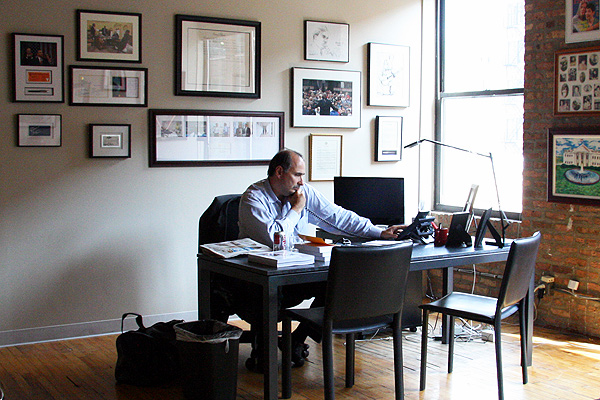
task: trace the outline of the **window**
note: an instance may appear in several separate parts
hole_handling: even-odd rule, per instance
[[[492,153],[502,209],[512,218],[518,218],[522,208],[524,60],[525,9],[524,0],[499,0],[483,3],[479,0],[438,0],[438,94],[436,108],[436,139],[444,143],[485,154]],[[479,184],[475,207],[481,210],[489,208],[498,209],[498,203],[490,159],[436,145],[435,198],[436,209],[451,211],[462,209],[472,184]]]

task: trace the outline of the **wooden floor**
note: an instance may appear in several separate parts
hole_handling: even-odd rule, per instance
[[[0,383],[4,391],[6,400],[65,399],[116,399],[120,400],[183,399],[181,388],[176,384],[155,388],[143,388],[115,384],[114,367],[116,359],[115,335],[104,336],[0,348]],[[600,398],[600,342],[539,328],[534,329],[534,366],[529,368],[529,384],[521,384],[518,337],[516,327],[508,325],[503,328],[503,347],[506,400],[547,399],[591,400]],[[418,391],[420,346],[420,329],[418,333],[404,332],[404,370],[406,399],[497,399],[494,351],[494,344],[480,340],[456,343],[454,373],[446,374],[447,346],[432,340],[429,345],[427,388],[422,392]],[[343,341],[340,337],[336,342],[336,396],[340,399],[393,399],[392,343],[384,339],[358,342],[357,346],[356,385],[350,389],[344,388]],[[309,341],[311,353],[306,366],[293,370],[293,399],[323,399],[320,347]],[[249,344],[241,344],[238,371],[238,399],[263,399],[262,376],[244,369],[244,362],[249,355]]]

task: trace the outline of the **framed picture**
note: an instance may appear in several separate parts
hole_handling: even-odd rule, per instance
[[[333,181],[335,176],[341,176],[342,168],[342,135],[326,134],[311,134],[309,138],[309,181]]]
[[[100,157],[109,158],[131,158],[131,125],[127,124],[89,124],[89,153],[92,158]]]
[[[62,35],[41,35],[12,33],[13,42],[14,78],[13,101],[18,102],[64,102],[63,92],[64,70],[64,39]]]
[[[600,0],[565,0],[565,42],[570,43],[600,40],[599,15]]]
[[[338,23],[304,20],[304,38],[305,60],[322,61],[349,62],[349,25],[344,23]]]
[[[70,105],[76,105],[95,106],[99,105],[106,106],[134,106],[147,107],[147,68],[124,68],[88,66],[70,66],[70,78],[71,88]]]
[[[110,12],[102,11],[77,10],[77,60],[84,61],[90,60],[99,61],[111,61],[140,63],[142,59],[141,51],[142,27],[141,14],[137,13]]]
[[[568,50],[555,53],[555,84],[554,111],[555,115],[592,114],[596,114],[600,112],[600,81],[599,77],[600,59],[600,47]]]
[[[182,15],[176,15],[176,95],[208,96],[219,97],[260,98],[261,54],[261,22]]]
[[[184,167],[238,165],[268,165],[270,160],[284,145],[284,112],[225,111],[205,110],[168,110],[150,109],[149,117],[150,167]]]
[[[367,105],[372,106],[385,106],[406,107],[410,106],[410,48],[407,46],[373,43],[368,43],[368,69],[367,92]]]
[[[361,108],[361,73],[357,71],[327,70],[322,69],[292,68],[292,110],[294,127],[325,127],[348,128],[359,128],[361,124],[360,114]]]
[[[61,115],[37,114],[18,114],[18,146],[41,147],[57,147],[61,146]]]
[[[399,116],[377,116],[375,123],[375,161],[400,161],[402,158],[402,137],[403,117]]]
[[[555,202],[577,204],[600,205],[600,127],[591,128],[550,128],[548,132],[548,201]]]

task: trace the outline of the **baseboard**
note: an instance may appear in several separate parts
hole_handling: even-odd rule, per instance
[[[71,339],[83,337],[109,334],[120,333],[121,329],[121,318],[108,320],[78,323],[7,331],[0,331],[0,347],[12,346],[16,345],[59,340]],[[149,326],[160,321],[169,321],[173,319],[179,319],[187,321],[193,321],[198,319],[198,311],[184,312],[143,316],[145,326]],[[137,329],[134,318],[126,318],[124,326],[124,330],[130,330]]]

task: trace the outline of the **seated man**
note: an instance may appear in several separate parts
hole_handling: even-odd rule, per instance
[[[305,163],[301,154],[291,150],[282,150],[273,157],[268,168],[268,177],[250,186],[241,197],[239,213],[239,238],[248,237],[272,247],[275,233],[283,231],[288,242],[294,240],[299,234],[308,233],[308,225],[313,224],[331,233],[358,237],[378,239],[395,239],[404,226],[396,225],[383,229],[375,226],[366,218],[362,217],[351,211],[341,208],[328,200],[311,186],[304,183]],[[313,306],[323,306],[325,282],[320,283],[285,286],[280,295],[280,307],[290,307],[296,305],[306,299],[314,298]],[[304,342],[309,332],[300,325],[293,333],[293,366],[301,366],[308,355],[308,347]],[[262,354],[256,350],[255,354]]]

